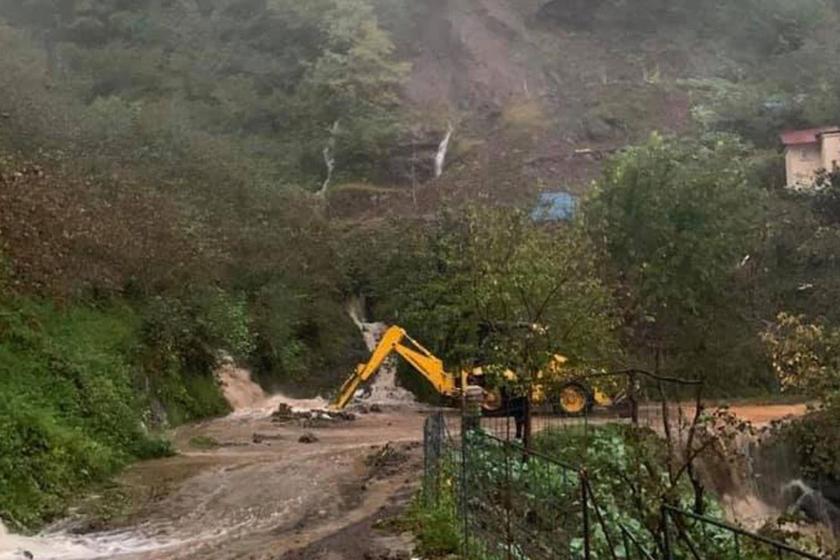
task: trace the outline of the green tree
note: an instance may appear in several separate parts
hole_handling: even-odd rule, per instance
[[[825,403],[833,402],[840,405],[840,334],[840,330],[822,322],[808,322],[804,316],[795,316],[785,313],[781,313],[774,324],[762,334],[771,357],[774,371],[778,377],[783,389],[804,393]]]
[[[746,147],[731,137],[719,136],[703,141],[670,139],[654,135],[646,145],[628,150],[611,161],[585,208],[585,219],[592,238],[607,256],[607,265],[622,301],[628,329],[628,343],[646,360],[692,376],[730,375],[734,364],[726,362],[742,349],[743,337],[730,337],[745,325],[738,312],[737,273],[760,231],[763,192],[749,182],[749,169],[745,159]]]
[[[379,266],[370,271],[373,279],[370,292],[377,307],[377,317],[405,326],[415,337],[427,344],[452,367],[494,363],[517,369],[524,377],[543,368],[555,353],[562,353],[578,363],[598,363],[610,358],[616,350],[611,298],[598,278],[592,248],[578,230],[570,226],[549,227],[532,222],[528,213],[516,209],[471,206],[447,209],[421,229],[415,224],[397,226],[375,252],[382,256]]]
[[[319,153],[329,145],[334,145],[335,157],[339,170],[368,170],[382,150],[394,136],[396,123],[396,112],[399,102],[399,89],[408,70],[407,66],[394,60],[394,45],[390,38],[379,26],[371,5],[364,0],[336,0],[333,8],[324,15],[324,26],[326,33],[324,50],[305,75],[301,91],[312,119],[314,148]]]

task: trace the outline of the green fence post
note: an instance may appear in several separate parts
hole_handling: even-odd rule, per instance
[[[670,540],[669,521],[669,514],[665,505],[663,504],[660,509],[661,520],[663,531],[663,540],[664,556],[665,560],[673,560],[673,557]]]
[[[584,556],[584,560],[591,560],[590,524],[588,506],[587,473],[585,469],[579,470],[579,476],[581,488],[581,503],[582,511],[583,533]]]
[[[470,432],[480,429],[481,411],[481,405],[483,398],[483,391],[480,387],[468,386],[464,391],[462,405],[461,439],[462,453],[461,509],[461,513],[463,521],[463,558],[470,559],[469,547],[470,533],[469,522],[469,476],[468,472],[470,457],[469,451],[470,437]]]

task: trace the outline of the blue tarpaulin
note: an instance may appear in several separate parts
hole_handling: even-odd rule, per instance
[[[578,201],[576,197],[566,192],[544,192],[539,195],[538,202],[531,214],[533,220],[541,222],[552,221],[568,221],[574,218],[577,208]]]

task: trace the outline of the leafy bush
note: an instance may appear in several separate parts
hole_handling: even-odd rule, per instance
[[[14,397],[3,391],[0,401],[0,495],[4,497],[0,512],[0,518],[7,518],[25,527],[38,525],[61,511],[67,498],[81,486],[109,475],[125,462],[126,453],[98,442],[82,430],[65,425],[55,410],[38,409],[25,399]]]
[[[766,330],[763,337],[772,361],[773,368],[781,384],[783,389],[800,391],[829,404],[836,402],[840,405],[840,330],[822,322],[808,323],[803,316],[793,316],[782,312],[777,318],[777,322]]]
[[[570,558],[582,558],[580,477],[577,468],[585,467],[590,490],[589,507],[598,509],[597,515],[590,509],[592,528],[590,535],[593,557],[634,557],[638,551],[629,551],[624,547],[633,546],[620,536],[623,528],[644,549],[657,557],[662,540],[661,504],[666,503],[686,511],[694,509],[695,494],[683,470],[672,471],[668,461],[669,451],[666,442],[651,430],[639,430],[631,426],[613,424],[601,426],[581,426],[540,433],[535,439],[536,453],[526,462],[517,448],[506,448],[505,444],[480,433],[469,434],[468,468],[465,478],[472,511],[484,511],[471,545],[507,544],[498,531],[509,535],[510,524],[525,523],[529,529],[526,533],[514,530],[514,555],[518,558],[531,558],[529,548],[540,553],[546,550],[571,551]],[[740,538],[740,553],[733,544],[733,532],[713,525],[671,520],[673,558],[691,558],[687,540],[700,547],[708,557],[723,560],[772,560],[778,553],[758,540]],[[723,520],[723,511],[714,497],[707,495],[702,499],[706,515]],[[776,538],[798,540],[798,535],[776,534]],[[604,528],[613,538],[607,539]]]
[[[840,427],[837,420],[840,416],[840,403],[835,403],[825,408],[815,411],[796,421],[784,424],[778,428],[776,433],[777,443],[790,445],[794,452],[795,474],[808,481],[836,486],[840,485]]]
[[[149,348],[166,349],[180,358],[185,369],[200,373],[209,372],[216,363],[218,351],[226,351],[239,358],[247,357],[253,349],[247,307],[244,298],[231,295],[218,288],[205,288],[197,287],[179,297],[163,296],[155,297],[146,305],[143,316],[142,332],[144,340]]]
[[[439,493],[437,501],[429,502],[420,494],[416,496],[405,516],[405,522],[414,533],[417,540],[417,545],[415,553],[425,558],[438,558],[459,552],[462,538],[458,516],[458,506],[451,486],[447,486]]]
[[[141,406],[132,390],[134,367],[130,358],[138,335],[138,317],[125,306],[56,308],[52,305],[23,300],[2,299],[0,303],[0,363],[0,476],[0,495],[4,496],[0,517],[9,517],[24,526],[34,526],[60,512],[66,498],[81,486],[109,475],[130,459],[157,456],[168,452],[168,446],[150,436],[142,424]]]
[[[654,549],[660,520],[660,504],[664,501],[686,510],[692,510],[695,505],[695,493],[686,475],[674,481],[669,475],[669,460],[666,442],[651,430],[640,429],[630,426],[614,424],[595,428],[575,428],[552,431],[538,435],[535,441],[535,448],[549,456],[572,465],[586,468],[599,507],[603,508],[605,517],[612,525],[620,523],[649,548]],[[703,508],[709,513],[720,513],[720,509],[714,500],[706,495]]]

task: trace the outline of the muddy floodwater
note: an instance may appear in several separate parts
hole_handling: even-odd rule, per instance
[[[293,401],[273,396],[227,417],[180,428],[174,433],[178,456],[140,463],[128,469],[118,481],[137,500],[119,526],[106,527],[84,535],[75,534],[67,522],[32,539],[0,534],[0,560],[24,558],[27,551],[36,559],[68,560],[102,558],[141,559],[183,559],[282,558],[365,520],[400,497],[404,501],[419,481],[423,412],[414,407],[358,415],[354,421],[305,422],[297,420],[278,422],[269,417],[281,400],[295,407],[310,407],[320,401]],[[388,444],[397,451],[397,463],[381,469],[369,459]],[[212,441],[219,445],[210,449],[196,449],[196,441]],[[318,441],[311,443],[298,442],[303,433],[314,433]]]

